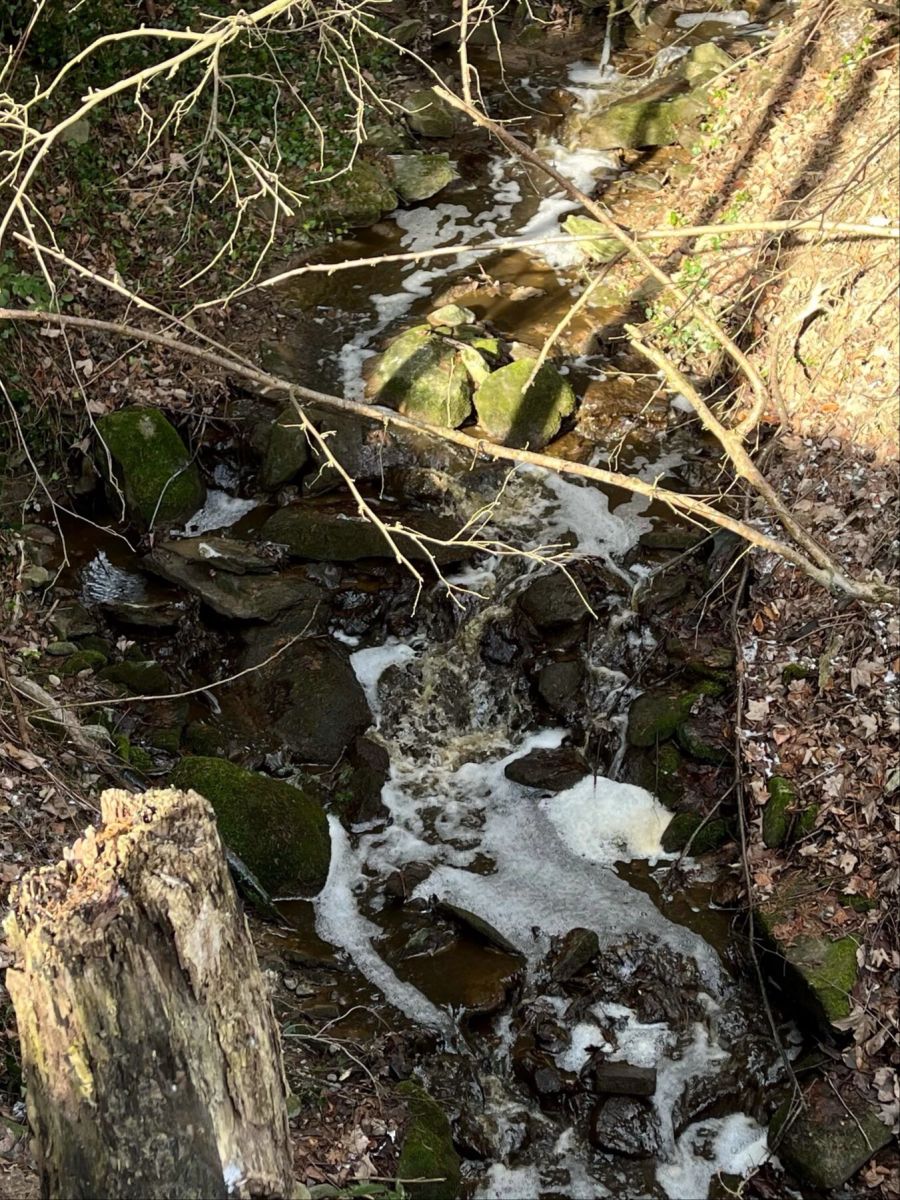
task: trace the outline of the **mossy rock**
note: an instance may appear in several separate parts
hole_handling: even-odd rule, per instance
[[[221,732],[216,726],[204,721],[193,721],[186,726],[183,736],[183,741],[186,748],[196,755],[205,756],[219,756],[226,747],[226,740]]]
[[[454,135],[456,127],[456,118],[453,108],[429,89],[423,89],[413,93],[406,98],[403,105],[407,115],[407,120],[411,130],[424,137],[435,138],[448,138]]]
[[[676,735],[679,744],[686,754],[699,761],[716,765],[722,765],[732,760],[732,754],[724,739],[722,731],[702,718],[689,717],[678,725]]]
[[[755,910],[755,917],[768,950],[766,960],[768,968],[783,990],[787,999],[812,1021],[825,1027],[848,1016],[851,1010],[851,995],[858,976],[857,952],[859,940],[851,934],[834,940],[824,935],[806,934],[783,941],[776,932],[781,925],[791,926],[809,891],[809,886],[795,878],[780,883],[774,894]]]
[[[706,42],[693,47],[685,57],[683,63],[683,73],[686,80],[694,87],[708,84],[713,79],[732,66],[734,62],[730,55],[713,42]]]
[[[769,798],[762,815],[762,832],[765,845],[770,848],[777,848],[803,837],[814,828],[819,806],[815,802],[798,809],[796,791],[792,782],[784,777],[772,776],[767,783]]]
[[[782,681],[786,687],[791,683],[796,681],[814,679],[818,678],[818,669],[814,666],[796,662],[792,662],[785,665],[782,671]]]
[[[158,409],[131,407],[98,418],[97,428],[113,462],[115,479],[124,494],[126,505],[132,517],[145,524],[153,523],[156,527],[181,523],[201,507],[205,499],[205,489],[198,470],[176,429]],[[105,453],[101,445],[97,454],[101,471],[108,473]]]
[[[666,99],[626,100],[615,103],[602,113],[584,121],[582,128],[583,143],[588,148],[597,150],[628,149],[669,146],[679,143],[709,109],[709,102],[703,87],[698,87],[685,94]]]
[[[683,767],[682,759],[677,747],[670,742],[664,742],[656,746],[639,750],[633,754],[629,769],[630,780],[655,795],[660,802],[671,811],[676,809],[684,798],[684,785],[681,775]]]
[[[574,214],[566,218],[562,225],[566,232],[574,237],[591,237],[591,241],[581,241],[575,245],[581,256],[591,261],[603,263],[609,262],[622,252],[622,244],[616,239],[610,237],[607,230],[597,220]]]
[[[108,639],[94,634],[78,638],[78,649],[95,651],[103,655],[108,660],[113,653],[114,648],[113,643]]]
[[[444,155],[427,154],[413,155],[392,155],[390,159],[394,175],[393,182],[400,199],[407,203],[417,203],[431,198],[458,177],[454,164]]]
[[[327,818],[318,799],[289,784],[244,769],[222,758],[194,757],[182,759],[171,775],[171,786],[198,791],[213,805],[223,842],[236,853],[272,896],[314,895],[324,886],[329,870],[331,849]]]
[[[437,334],[428,326],[418,326],[403,333],[387,347],[369,381],[369,392],[382,404],[398,409],[402,413],[448,428],[456,428],[467,419],[471,411],[472,379],[467,365],[458,348]]]
[[[98,676],[102,680],[120,685],[133,695],[142,695],[153,696],[167,694],[173,690],[171,681],[167,673],[157,662],[150,660],[141,661],[125,661],[106,667],[99,671]]]
[[[423,1088],[410,1080],[399,1085],[398,1090],[406,1102],[409,1118],[397,1167],[397,1176],[413,1200],[455,1200],[459,1194],[461,1179],[459,1157],[454,1148],[449,1120],[441,1107]],[[408,1183],[404,1181],[417,1179],[432,1180],[436,1182]]]
[[[556,368],[549,364],[543,364],[525,391],[534,368],[534,361],[522,358],[492,372],[479,387],[475,395],[475,405],[480,424],[492,439],[507,445],[538,450],[544,447],[558,432],[563,419],[574,411],[576,399],[573,389]]]
[[[683,812],[674,817],[662,835],[661,844],[665,853],[681,853],[690,845],[689,853],[694,856],[714,851],[730,840],[731,835],[727,822],[720,819],[711,820],[703,824],[703,818],[699,813]]]
[[[260,485],[269,490],[273,490],[292,480],[308,462],[310,452],[305,432],[301,426],[299,417],[293,406],[287,406],[277,417],[270,428],[260,476]]]
[[[666,687],[650,689],[637,698],[629,708],[627,736],[630,745],[638,747],[649,747],[672,736],[680,724],[688,719],[695,703],[703,696],[713,697],[721,694],[723,686],[715,681],[707,680],[689,689]]]
[[[152,727],[147,729],[145,735],[147,742],[155,748],[174,756],[178,753],[181,744],[182,734],[182,728],[180,724],[174,726]]]
[[[818,1081],[804,1097],[804,1103],[798,1112],[792,1098],[786,1099],[771,1119],[768,1132],[769,1145],[787,1170],[802,1184],[827,1193],[846,1184],[868,1160],[892,1141],[891,1129],[880,1121],[874,1107],[846,1089],[841,1082]]]
[[[86,649],[78,651],[67,658],[58,669],[60,676],[73,676],[85,670],[95,670],[107,666],[107,659],[105,655],[97,651]]]
[[[301,214],[304,218],[316,220],[327,225],[355,228],[365,228],[378,222],[382,215],[397,208],[398,198],[385,172],[375,163],[358,158],[353,165],[327,182],[305,188],[308,199],[303,204]]]
[[[74,642],[66,641],[53,641],[46,646],[44,653],[51,657],[67,657],[77,652],[79,648]]]
[[[140,747],[134,746],[126,735],[122,734],[115,737],[116,750],[120,758],[139,771],[144,772],[153,767],[153,759],[147,751]]]

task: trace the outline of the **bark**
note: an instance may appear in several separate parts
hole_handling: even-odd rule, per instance
[[[249,933],[231,882],[210,806],[196,793],[161,789],[137,796],[111,789],[101,799],[102,827],[88,830],[56,866],[30,872],[14,890],[6,930],[16,960],[6,975],[21,1037],[29,1116],[44,1196],[88,1200],[99,1197],[204,1198],[289,1196],[293,1190],[283,1071],[277,1027]]]

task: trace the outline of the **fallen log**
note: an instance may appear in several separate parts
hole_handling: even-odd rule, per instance
[[[229,874],[210,806],[194,791],[156,790],[137,796],[115,789],[102,794],[101,828],[88,830],[56,866],[29,872],[13,891],[6,929],[15,962],[6,975],[21,1038],[29,1117],[44,1198],[73,1200],[126,1196],[149,1200],[289,1197],[293,1190],[281,1051],[271,1003]]]

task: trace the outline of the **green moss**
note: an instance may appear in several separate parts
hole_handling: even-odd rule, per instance
[[[722,685],[712,680],[707,680],[688,690],[667,687],[651,689],[641,695],[633,702],[629,711],[627,736],[630,745],[640,747],[649,747],[672,736],[680,724],[688,718],[695,703],[703,696],[716,696],[722,694]]]
[[[154,747],[170,754],[177,754],[180,748],[181,740],[181,726],[151,728],[146,731],[146,740]]]
[[[194,721],[187,726],[184,733],[184,744],[194,755],[209,756],[218,756],[225,747],[225,741],[220,731],[213,725],[207,722],[199,721]]]
[[[661,842],[663,850],[668,853],[675,853],[683,851],[690,844],[689,854],[700,855],[717,849],[731,838],[730,832],[727,824],[724,820],[716,819],[703,824],[703,818],[699,813],[684,812],[676,815],[667,827],[662,836]]]
[[[187,518],[201,506],[205,497],[205,490],[198,471],[176,429],[159,410],[134,407],[117,411],[100,418],[96,425],[113,461],[116,482],[122,489],[131,516],[146,524],[153,522],[158,526],[177,523]],[[101,445],[98,449],[98,460],[101,470],[108,474],[105,449]]]
[[[813,803],[798,811],[796,791],[792,781],[780,776],[772,776],[768,782],[769,800],[763,811],[762,824],[763,841],[768,848],[776,848],[803,837],[814,828],[819,806]]]
[[[792,961],[799,966],[807,982],[816,995],[830,1021],[836,1021],[849,1016],[851,1009],[850,995],[857,979],[858,967],[856,955],[858,943],[854,937],[848,936],[834,941],[824,938],[811,938],[799,939],[792,955]]]
[[[160,665],[151,659],[142,661],[126,661],[106,667],[99,672],[99,679],[118,684],[134,695],[161,695],[172,691],[171,682],[168,675]]]
[[[665,807],[674,810],[684,797],[684,785],[681,777],[682,759],[677,747],[670,742],[664,742],[656,746],[643,750],[636,751],[631,770],[631,778],[640,786],[654,794]]]
[[[769,1143],[784,1165],[798,1181],[819,1191],[830,1193],[844,1184],[876,1153],[891,1141],[891,1129],[880,1121],[874,1108],[856,1095],[842,1087],[843,1096],[838,1097],[838,1084],[824,1100],[820,1094],[809,1098],[798,1111],[792,1098],[786,1099],[774,1115],[769,1125]]]
[[[456,1200],[460,1186],[460,1160],[453,1146],[449,1120],[438,1103],[416,1083],[407,1081],[398,1088],[406,1103],[410,1118],[404,1138],[397,1169],[398,1177],[413,1200]],[[404,1183],[414,1179],[440,1180],[440,1182],[418,1183]]]
[[[796,662],[792,662],[785,665],[782,671],[782,681],[786,686],[795,681],[816,678],[818,673],[816,668]]]
[[[731,753],[715,730],[710,730],[706,722],[701,719],[689,718],[678,725],[676,732],[677,740],[684,751],[698,761],[719,765],[726,763],[731,760]]]
[[[151,756],[147,751],[140,747],[132,745],[129,738],[125,735],[118,735],[115,739],[116,749],[120,758],[139,771],[144,772],[152,768],[154,764]]]
[[[113,646],[109,639],[94,635],[84,636],[79,638],[79,649],[95,651],[101,654],[108,660],[113,651]]]
[[[246,770],[224,759],[209,757],[184,758],[176,767],[171,777],[172,786],[194,789],[209,800],[215,810],[222,839],[239,857],[271,895],[311,895],[320,891],[327,877],[330,861],[330,838],[326,816],[319,802],[290,785]]]
[[[69,656],[58,668],[60,676],[73,676],[84,670],[95,670],[106,666],[108,660],[102,653],[92,650],[81,650]]]
[[[848,893],[842,893],[839,898],[840,903],[854,911],[859,913],[863,913],[871,911],[877,907],[878,901],[860,895]]]

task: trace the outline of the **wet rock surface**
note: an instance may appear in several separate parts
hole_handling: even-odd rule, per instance
[[[553,793],[563,791],[573,786],[590,773],[590,769],[580,752],[571,747],[560,747],[555,749],[534,750],[508,764],[505,770],[506,777],[519,784]]]

